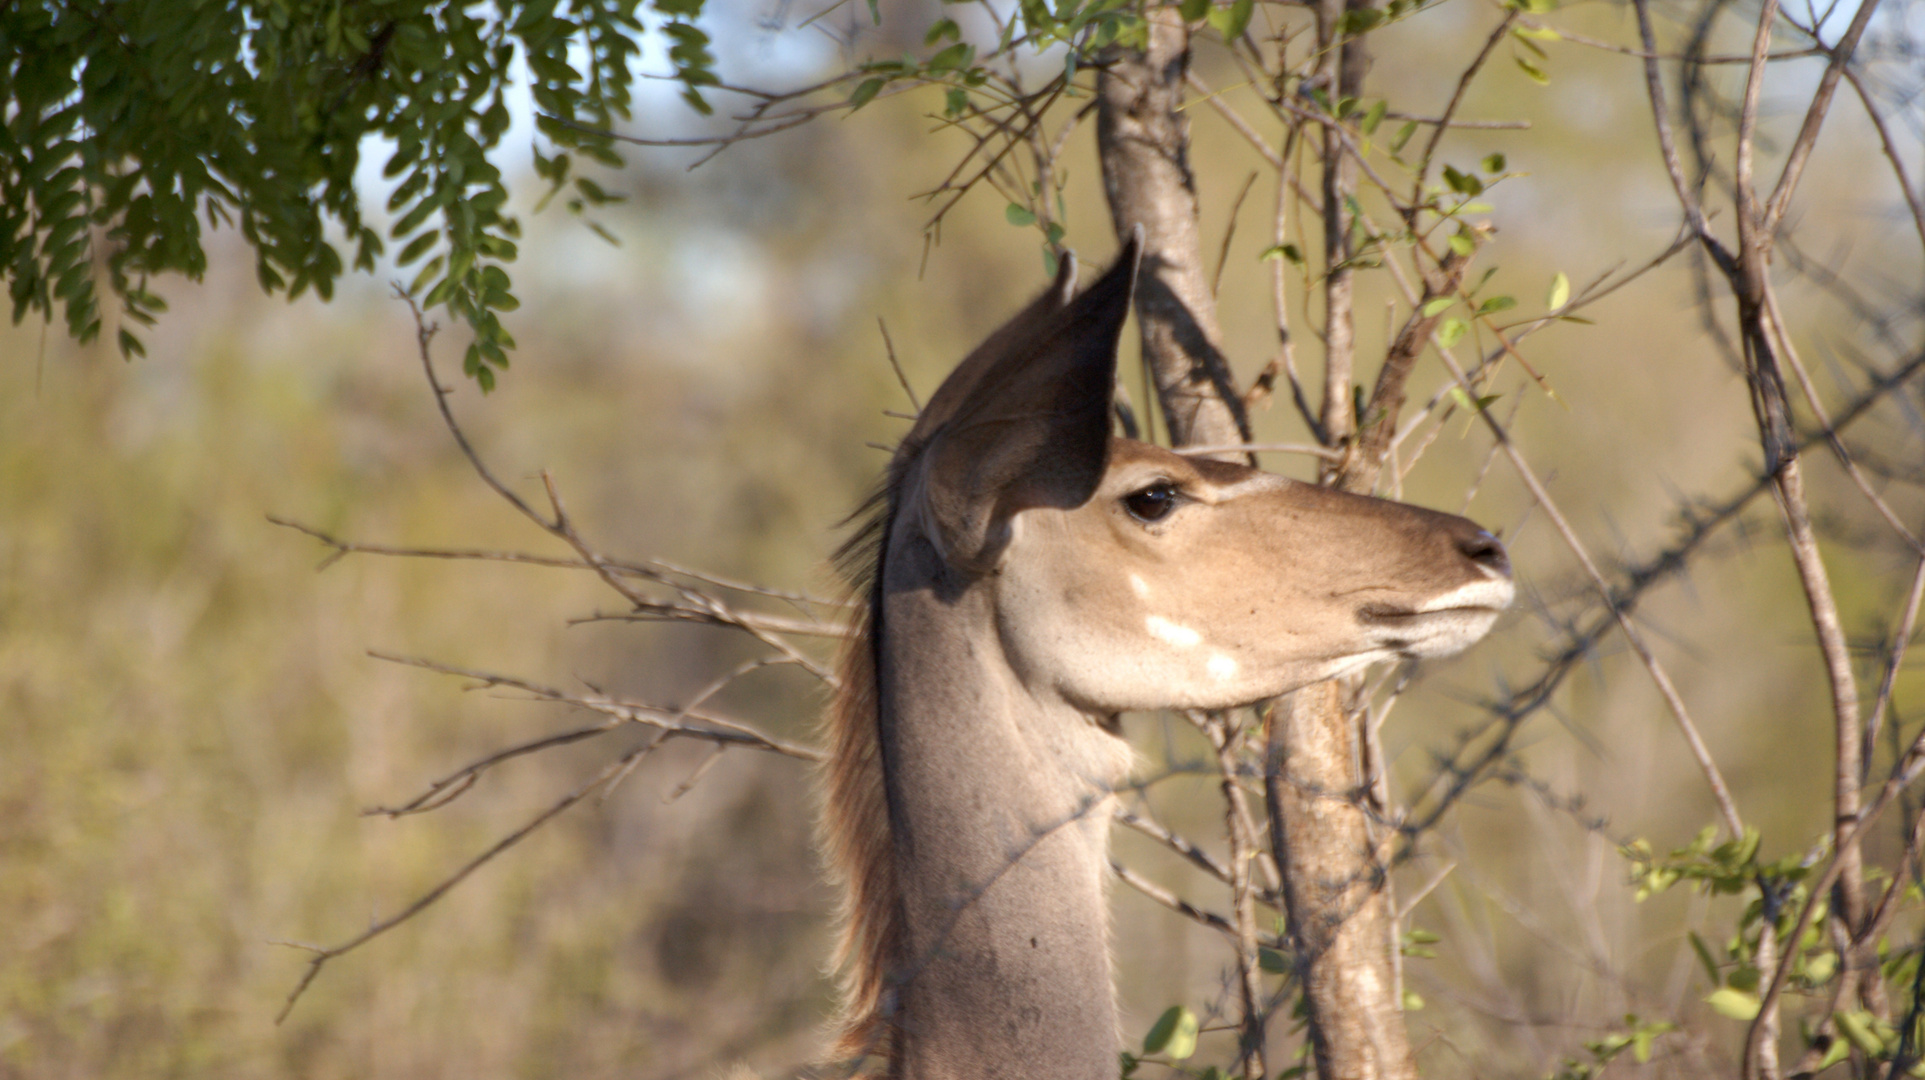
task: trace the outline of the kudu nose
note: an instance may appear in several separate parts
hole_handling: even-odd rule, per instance
[[[1458,538],[1458,548],[1466,558],[1496,576],[1508,578],[1511,574],[1511,568],[1507,553],[1502,543],[1488,531],[1479,529]]]

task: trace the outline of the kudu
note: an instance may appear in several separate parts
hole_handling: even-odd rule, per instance
[[[865,526],[842,553],[868,603],[830,719],[833,750],[823,823],[831,857],[846,881],[844,1058],[881,1057],[890,1077],[929,1080],[1115,1080],[1120,1049],[1109,958],[1106,844],[1114,791],[1132,767],[1117,715],[1128,710],[1226,708],[1293,690],[1381,659],[1451,654],[1483,636],[1513,595],[1506,555],[1497,540],[1464,518],[1321,488],[1236,464],[1196,458],[1110,434],[1117,341],[1131,302],[1137,245],[1131,243],[1115,267],[1074,300],[1070,260],[1054,287],[967,357],[936,392],[896,452]]]

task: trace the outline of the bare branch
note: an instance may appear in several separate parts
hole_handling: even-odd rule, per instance
[[[612,718],[605,722],[527,741],[493,753],[432,782],[424,793],[399,806],[374,806],[362,811],[363,816],[386,816],[390,819],[439,809],[471,789],[479,776],[490,768],[511,759],[554,747],[571,744],[606,733],[621,725],[623,721]]]
[[[1257,836],[1238,780],[1240,731],[1233,726],[1227,714],[1218,713],[1209,718],[1202,728],[1216,750],[1221,790],[1225,800],[1225,827],[1230,846],[1231,888],[1235,919],[1236,958],[1242,1017],[1239,1052],[1245,1080],[1263,1080],[1265,1073],[1264,1043],[1266,1008],[1257,938],[1254,884],[1251,880],[1251,865],[1258,857]]]
[[[1156,822],[1125,809],[1119,804],[1113,813],[1114,820],[1160,843],[1225,885],[1231,882],[1230,871],[1206,852],[1187,839]]]
[[[1844,76],[1854,88],[1866,113],[1879,135],[1882,149],[1891,167],[1910,212],[1922,245],[1925,245],[1925,206],[1909,178],[1900,155],[1897,151],[1884,117],[1873,101],[1857,72],[1848,63],[1844,70]]]
[[[1789,152],[1778,182],[1765,208],[1760,230],[1768,236],[1775,233],[1787,210],[1836,91],[1837,83],[1856,51],[1859,42],[1879,6],[1879,0],[1861,0],[1853,19],[1835,46],[1828,50],[1831,58],[1810,103],[1800,131]],[[1741,140],[1746,135],[1741,128]]]
[[[919,415],[922,410],[922,406],[899,362],[884,320],[878,316],[878,327],[884,341],[889,362],[899,382],[915,413]]]
[[[1143,877],[1119,862],[1111,860],[1110,865],[1113,872],[1119,879],[1147,897],[1205,926],[1224,934],[1234,941],[1237,935],[1236,928],[1221,915],[1198,908],[1167,890]]]
[[[1647,90],[1658,135],[1662,156],[1676,195],[1684,210],[1688,226],[1714,261],[1728,272],[1736,262],[1711,232],[1700,203],[1686,181],[1676,147],[1658,63],[1649,10],[1649,0],[1632,0],[1645,52],[1644,66]]]
[[[614,621],[651,622],[689,622],[745,630],[754,636],[787,634],[826,638],[848,638],[852,632],[848,626],[732,610],[719,602],[697,606],[681,603],[660,603],[646,601],[627,612],[598,613],[569,620],[570,625]]]
[[[577,706],[614,718],[673,732],[676,736],[743,746],[808,761],[822,761],[822,752],[774,739],[741,722],[706,711],[674,709],[595,694],[573,694],[512,676],[448,665],[439,662],[369,650],[372,658],[474,680],[485,687],[499,686],[520,690],[539,699]],[[690,719],[699,721],[703,726],[687,724]]]
[[[1585,547],[1511,439],[1506,429],[1485,409],[1477,413],[1570,550],[1610,610],[1624,636],[1643,663],[1672,714],[1711,791],[1727,829],[1732,837],[1743,836],[1743,823],[1724,780],[1674,684],[1625,610],[1617,604],[1611,589]],[[1475,396],[1476,388],[1449,354],[1440,354],[1447,368],[1467,394]]]
[[[1470,84],[1496,47],[1507,36],[1520,14],[1519,9],[1506,7],[1504,16],[1480,50],[1461,74],[1453,93],[1442,114],[1442,122],[1435,125],[1418,158],[1413,190],[1409,203],[1412,209],[1406,213],[1414,215],[1414,209],[1424,202],[1424,187],[1428,182],[1435,151],[1464,97]]]
[[[327,962],[353,951],[411,919],[438,901],[478,869],[596,790],[624,773],[631,761],[644,754],[656,744],[652,742],[635,748],[605,767],[591,781],[572,791],[474,858],[394,915],[379,921],[361,933],[337,945],[325,947],[294,945],[314,954],[300,980],[288,996],[276,1019],[277,1024],[283,1022]]]
[[[1209,455],[1225,453],[1244,453],[1277,452],[1312,456],[1334,461],[1342,459],[1342,451],[1312,444],[1236,442],[1218,445],[1207,444],[1199,446],[1185,445],[1177,447],[1178,452],[1187,455]]]
[[[1866,726],[1864,760],[1868,761],[1891,701],[1897,675],[1901,667],[1920,613],[1921,599],[1925,597],[1925,559],[1921,559],[1914,573],[1910,589],[1893,637],[1871,713]]]

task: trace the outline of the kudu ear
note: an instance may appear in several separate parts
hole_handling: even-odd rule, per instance
[[[1091,497],[1106,468],[1118,339],[1130,308],[1141,243],[1133,236],[1109,271],[1081,295],[1074,296],[1075,261],[1067,255],[1053,287],[971,353],[934,394],[906,443],[921,448],[916,479],[904,492],[917,500],[926,530],[950,566],[973,573],[990,570],[1003,544],[1002,524],[1016,511],[1031,506],[1075,507]]]

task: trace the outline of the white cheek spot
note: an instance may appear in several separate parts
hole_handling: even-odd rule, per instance
[[[1182,648],[1192,648],[1200,644],[1202,638],[1200,633],[1191,628],[1171,621],[1156,615],[1151,615],[1145,618],[1145,629],[1152,636],[1169,644]]]
[[[1131,573],[1128,579],[1132,590],[1139,599],[1147,599],[1150,593],[1150,586],[1139,574]]]
[[[1208,658],[1206,665],[1207,672],[1214,679],[1220,681],[1227,681],[1236,675],[1239,670],[1239,665],[1234,659],[1221,653],[1215,653]]]

